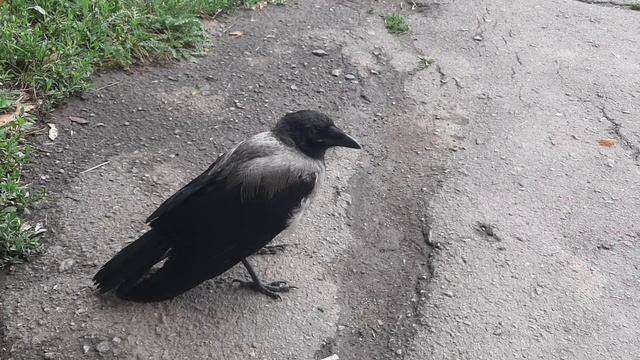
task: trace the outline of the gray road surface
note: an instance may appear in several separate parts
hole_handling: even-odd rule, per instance
[[[206,57],[168,67],[150,67],[99,76],[96,88],[53,112],[46,121],[57,124],[62,133],[55,142],[39,138],[40,154],[30,175],[36,187],[47,186],[53,199],[34,211],[34,221],[46,221],[49,232],[45,255],[30,264],[17,267],[3,279],[0,307],[3,333],[0,356],[9,359],[137,358],[142,359],[321,359],[336,353],[340,359],[631,359],[640,347],[640,209],[640,13],[626,7],[573,1],[460,1],[411,3],[319,0],[292,2],[208,24],[215,45]],[[221,152],[255,132],[267,130],[283,112],[306,108],[319,109],[332,115],[364,144],[364,151],[337,150],[329,154],[326,184],[310,215],[297,228],[276,240],[289,245],[283,254],[253,259],[266,278],[288,280],[300,287],[278,302],[233,286],[232,278],[246,276],[240,268],[167,303],[141,305],[95,296],[89,280],[101,264],[144,229],[143,219],[167,196],[202,171]],[[411,29],[407,35],[389,35],[380,16],[393,12],[406,16]],[[88,126],[70,122],[69,115],[89,119]],[[107,160],[107,164],[86,174],[81,172]],[[243,31],[243,37],[228,37],[229,31]],[[320,48],[327,56],[312,55]]]

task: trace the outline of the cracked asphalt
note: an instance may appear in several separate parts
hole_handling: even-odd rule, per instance
[[[640,347],[640,185],[640,13],[623,3],[566,0],[505,2],[496,0],[426,2],[294,1],[207,24],[215,45],[205,57],[164,67],[145,67],[130,73],[106,73],[96,78],[96,89],[56,109],[46,120],[61,128],[56,142],[38,137],[39,153],[29,177],[37,188],[47,187],[52,198],[33,211],[33,221],[46,222],[49,232],[43,257],[14,268],[0,279],[1,359],[139,358],[144,359],[322,359],[334,354],[343,359],[630,359]],[[233,286],[230,279],[244,275],[241,268],[162,304],[129,304],[95,295],[89,280],[101,264],[144,229],[143,219],[165,198],[205,168],[221,152],[254,133],[268,128],[285,112],[305,108],[324,110],[365,145],[362,152],[334,151],[327,160],[327,178],[319,198],[299,227],[275,241],[288,244],[282,254],[257,256],[254,263],[269,278],[285,279],[300,287],[277,302]],[[411,32],[397,36],[387,33],[381,16],[396,11],[407,18]],[[68,116],[86,117],[88,125],[72,123]],[[231,38],[226,32],[238,30],[245,35]],[[88,172],[81,172],[105,161],[106,165]],[[435,60],[428,67],[420,58]]]

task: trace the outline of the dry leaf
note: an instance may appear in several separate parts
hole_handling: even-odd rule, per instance
[[[604,139],[599,139],[597,142],[602,146],[612,148],[610,147],[614,147],[617,143],[617,140],[609,138],[602,138]]]
[[[69,120],[76,123],[84,125],[89,123],[89,121],[84,118],[80,117],[73,116],[69,116]]]
[[[50,62],[54,62],[60,59],[61,55],[60,53],[56,52],[50,54],[49,59]]]
[[[53,141],[54,140],[58,137],[58,130],[56,125],[54,124],[49,123],[48,125],[50,128],[48,133],[48,137]]]
[[[255,10],[261,10],[268,5],[266,1],[258,1],[253,8]]]
[[[27,103],[22,105],[18,104],[16,111],[17,112],[19,112],[21,110],[25,113],[27,113],[34,109],[35,109],[35,105]]]
[[[20,114],[27,113],[35,108],[36,107],[32,104],[26,103],[28,104],[21,104],[20,102],[16,102],[16,109],[13,113],[5,114],[0,115],[0,125],[3,125],[7,123],[16,119]]]
[[[234,32],[229,32],[228,35],[232,37],[239,37],[244,35],[245,34],[241,31],[232,31]]]
[[[41,223],[36,223],[33,235],[38,235],[47,231]]]
[[[0,115],[0,126],[5,124],[13,120],[14,120],[14,114],[12,113],[8,114],[6,114]]]

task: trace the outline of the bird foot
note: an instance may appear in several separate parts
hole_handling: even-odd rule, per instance
[[[267,245],[262,248],[256,252],[256,254],[261,255],[274,255],[284,251],[288,245],[286,244],[277,244],[273,245]]]
[[[284,281],[276,281],[265,284],[261,283],[262,282],[247,281],[235,279],[233,282],[238,284],[243,287],[247,287],[264,294],[276,300],[281,299],[281,296],[277,293],[282,292],[288,292],[293,289],[298,288],[288,284]]]

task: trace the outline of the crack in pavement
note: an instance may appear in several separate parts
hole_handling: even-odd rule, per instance
[[[594,5],[602,7],[608,7],[621,8],[632,9],[633,4],[615,1],[605,1],[585,0],[576,0],[577,2],[586,3],[584,4]]]
[[[439,64],[437,64],[436,67],[437,72],[439,73],[440,79],[440,86],[444,86],[447,82],[446,77],[446,75]]]
[[[615,137],[616,137],[620,140],[623,147],[631,151],[631,155],[635,162],[640,162],[640,146],[634,144],[627,136],[622,133],[623,124],[617,120],[612,117],[607,111],[605,105],[599,105],[601,106],[596,106],[601,112],[603,118],[607,120],[611,125],[611,131]]]
[[[514,51],[516,60],[519,65],[523,66],[523,64],[519,54],[517,51]]]

